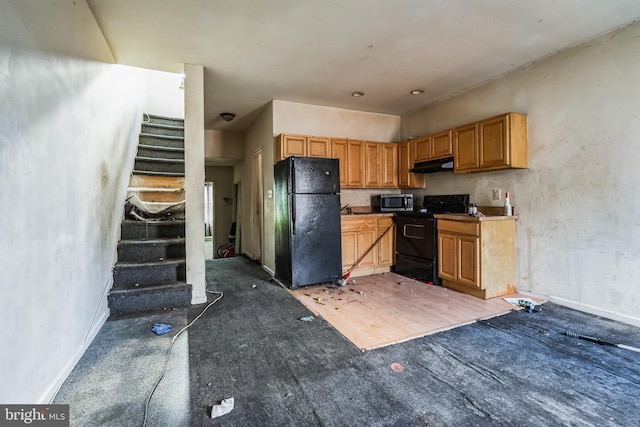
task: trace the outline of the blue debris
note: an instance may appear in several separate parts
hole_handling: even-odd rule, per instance
[[[302,316],[304,317],[300,317],[299,320],[307,322],[309,322],[313,321],[314,317],[312,316]]]
[[[162,335],[170,331],[172,327],[172,325],[156,323],[152,329],[153,332],[157,335]]]

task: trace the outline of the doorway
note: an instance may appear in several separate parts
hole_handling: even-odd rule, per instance
[[[205,182],[204,187],[204,218],[205,222],[204,226],[205,230],[205,259],[214,259],[214,235],[215,231],[214,220],[215,216],[214,214],[215,186],[214,182]]]

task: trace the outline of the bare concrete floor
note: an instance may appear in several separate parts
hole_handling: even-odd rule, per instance
[[[395,345],[362,353],[320,317],[306,323],[297,319],[311,313],[283,289],[273,283],[260,266],[240,257],[207,261],[208,288],[225,292],[225,296],[176,342],[164,379],[150,403],[148,426],[432,426],[527,425],[618,426],[640,425],[640,354],[563,336],[562,332],[569,331],[640,347],[640,329],[547,303],[540,312],[531,314],[521,311]],[[205,305],[136,317],[109,320],[56,397],[55,403],[70,403],[72,426],[133,426],[142,424],[146,399],[162,369],[172,335],[202,310]],[[235,398],[235,409],[216,420],[208,416],[211,405],[231,396]],[[174,324],[172,332],[157,338],[150,330],[155,322]],[[399,362],[405,369],[399,373],[390,367]]]

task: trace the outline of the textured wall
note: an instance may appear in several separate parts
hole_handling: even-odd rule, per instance
[[[185,64],[185,172],[185,195],[186,233],[186,266],[187,282],[192,285],[192,304],[204,303],[207,299],[206,292],[204,234],[204,200],[203,193],[205,173],[204,157],[205,149],[204,120],[204,71],[202,65]]]
[[[469,192],[477,204],[491,204],[491,188],[510,191],[520,219],[517,224],[518,289],[552,297],[566,304],[640,325],[637,307],[640,302],[640,289],[637,285],[640,268],[640,202],[637,196],[640,185],[640,151],[637,146],[640,135],[640,86],[637,81],[640,70],[640,22],[560,53],[448,100],[403,117],[403,137],[408,137],[437,131],[509,111],[527,113],[529,121],[529,169],[485,173],[473,175],[437,174],[429,175],[427,191],[414,192],[418,195]]]
[[[0,318],[3,324],[0,351],[0,401],[8,403],[44,402],[50,399],[108,315],[105,296],[110,287],[119,225],[146,97],[146,74],[129,68],[51,55],[15,48],[0,48],[0,93],[3,101],[0,118],[0,202],[6,214],[0,225],[2,267],[0,271]]]

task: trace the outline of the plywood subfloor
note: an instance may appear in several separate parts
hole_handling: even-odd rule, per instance
[[[341,287],[330,287],[319,285],[290,290],[291,294],[315,314],[324,318],[360,349],[368,350],[405,341],[441,331],[472,323],[479,319],[485,319],[505,314],[512,310],[520,309],[499,298],[485,300],[439,286],[433,286],[393,273],[382,274],[355,278],[354,283]],[[523,295],[511,294],[504,297],[527,297]]]

